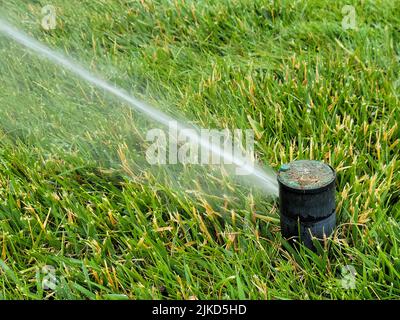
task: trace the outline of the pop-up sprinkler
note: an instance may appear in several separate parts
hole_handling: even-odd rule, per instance
[[[335,203],[335,185],[336,175],[334,169],[327,165],[321,162],[313,160],[299,160],[281,166],[278,175],[280,210],[281,231],[283,236],[288,239],[297,239],[310,249],[315,249],[312,240],[313,237],[321,240],[331,235],[335,227],[336,222]]]

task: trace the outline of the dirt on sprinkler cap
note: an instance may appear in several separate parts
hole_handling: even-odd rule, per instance
[[[314,160],[298,160],[290,163],[282,165],[279,170],[278,179],[281,183],[293,189],[308,190],[321,188],[327,186],[335,180],[335,174],[332,168],[328,165],[322,162]]]

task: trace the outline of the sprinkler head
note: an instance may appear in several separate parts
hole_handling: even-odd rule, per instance
[[[335,203],[335,185],[336,175],[334,169],[328,165],[318,161],[312,160],[298,160],[281,166],[278,173],[280,218],[282,235],[289,240],[297,240],[301,242],[310,249],[315,250],[312,239],[313,237],[321,240],[331,235],[335,227],[336,222]]]

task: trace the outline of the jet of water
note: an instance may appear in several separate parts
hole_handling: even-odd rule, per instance
[[[249,173],[246,177],[249,182],[271,195],[278,196],[278,188],[275,175],[272,171],[267,172],[254,164],[251,159],[238,156],[226,151],[218,145],[209,141],[200,134],[200,130],[185,130],[194,128],[188,124],[178,121],[170,116],[150,105],[132,96],[128,92],[101,78],[95,75],[76,62],[64,55],[48,47],[19,30],[7,22],[0,19],[0,33],[15,41],[38,55],[67,70],[94,86],[107,92],[126,103],[133,109],[138,111],[145,115],[149,118],[163,125],[167,126],[172,122],[177,123],[177,130],[189,139],[189,141],[200,146],[211,154],[220,157],[227,163],[232,163],[239,168]]]

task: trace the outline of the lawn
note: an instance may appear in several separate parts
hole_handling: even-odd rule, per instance
[[[302,1],[222,0],[217,1],[115,0],[1,0],[0,15],[39,41],[66,54],[91,70],[169,114],[183,118],[200,127],[252,129],[255,134],[255,154],[260,165],[277,170],[281,164],[297,159],[317,159],[329,164],[337,170],[337,227],[334,234],[315,253],[303,247],[295,250],[280,235],[278,201],[248,185],[242,185],[216,168],[200,167],[188,168],[172,167],[159,172],[144,161],[145,133],[156,124],[70,73],[25,51],[17,44],[0,34],[0,299],[400,299],[400,106],[400,1],[341,1],[319,0]],[[42,8],[49,4],[56,8],[56,29],[47,31],[41,27]],[[342,22],[349,11],[341,11],[345,5],[353,6],[355,25],[345,28]]]

